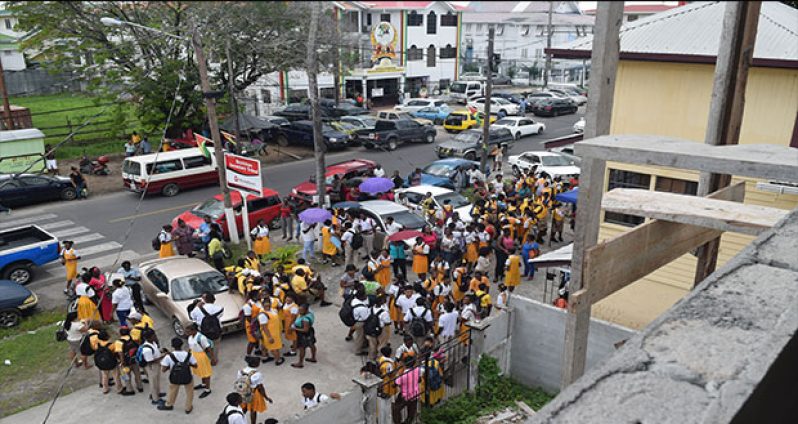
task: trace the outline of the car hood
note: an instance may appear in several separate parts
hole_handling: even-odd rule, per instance
[[[475,145],[452,140],[448,140],[438,144],[438,148],[443,148],[457,150],[463,150],[475,147]]]
[[[177,229],[177,220],[182,219],[187,225],[193,229],[198,229],[204,221],[204,219],[195,214],[190,210],[182,213],[175,218],[172,223],[173,227]]]
[[[245,302],[242,296],[241,296],[236,292],[224,292],[215,294],[215,304],[216,304],[224,308],[223,315],[219,318],[222,324],[239,319],[239,313]],[[181,314],[181,321],[186,322],[190,321],[188,316],[187,307],[194,301],[192,300],[178,301],[174,302]]]
[[[440,186],[443,184],[450,183],[449,179],[445,177],[440,177],[429,174],[422,173],[421,178],[421,185],[427,185]]]
[[[567,175],[580,174],[580,168],[575,166],[541,166],[537,170],[545,172],[551,175]]]
[[[468,223],[472,222],[472,218],[470,214],[471,209],[473,205],[466,205],[468,206],[463,206],[454,210],[457,212],[460,218],[463,222]]]

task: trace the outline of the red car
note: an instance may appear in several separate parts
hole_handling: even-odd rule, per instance
[[[183,219],[190,228],[197,229],[203,222],[205,216],[210,216],[212,220],[221,226],[225,238],[229,237],[224,211],[223,195],[219,194],[188,211],[182,213],[173,219],[172,224],[176,228],[178,219]],[[270,227],[279,217],[281,202],[278,192],[264,187],[261,197],[251,195],[247,196],[247,206],[250,226],[254,227],[262,218]],[[236,218],[236,224],[239,234],[243,234],[243,227],[241,195],[238,191],[231,191],[230,193]]]
[[[331,192],[331,184],[335,175],[337,175],[345,182],[360,177],[365,177],[371,175],[377,164],[373,161],[362,159],[353,159],[348,161],[342,162],[328,166],[325,173],[327,189],[327,193]],[[292,190],[292,196],[304,202],[311,202],[316,193],[316,184],[312,179],[295,186]],[[341,200],[332,198],[333,202]]]

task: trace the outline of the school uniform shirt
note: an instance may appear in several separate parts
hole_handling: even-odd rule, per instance
[[[158,238],[161,243],[167,243],[172,241],[172,237],[170,233],[167,232],[162,230],[159,234]]]
[[[489,260],[487,256],[482,256],[478,257],[477,262],[475,267],[475,271],[479,271],[485,274],[490,270],[490,258]]]
[[[234,406],[228,405],[224,408],[224,412],[227,417],[227,424],[248,424],[245,418],[245,414],[241,408]],[[233,413],[233,411],[240,412],[238,413]]]
[[[345,231],[341,237],[341,241],[348,247],[351,247],[351,243],[354,236],[354,232],[352,228],[349,230]]]
[[[452,288],[451,284],[447,285],[441,283],[441,284],[436,285],[433,290],[433,292],[434,296],[439,297],[444,297],[448,296],[452,292]]]
[[[370,218],[366,218],[365,220],[360,220],[360,224],[359,226],[360,230],[362,233],[369,234],[373,232],[375,225],[374,221]]]
[[[419,350],[416,344],[414,343],[409,347],[403,343],[396,349],[395,356],[397,360],[402,360],[404,355],[409,352],[412,356],[418,356]]]
[[[377,177],[384,177],[385,175],[385,170],[382,168],[375,168],[373,171],[374,176]]]
[[[486,232],[488,231],[484,231],[479,233],[478,234],[478,238],[480,242],[489,243],[491,239],[490,233]]]
[[[420,296],[417,292],[410,296],[412,297],[407,297],[403,294],[397,298],[396,303],[402,310],[403,315],[407,314],[410,309],[416,306],[416,301]]]
[[[173,351],[172,354],[178,362],[183,362],[187,359],[185,358],[191,354],[185,351],[180,350],[178,351]],[[171,369],[175,363],[172,359],[170,355],[166,354],[161,362],[161,366]],[[192,356],[189,360],[189,365],[197,365],[196,359]]]
[[[204,304],[202,307],[208,315],[216,315],[221,323],[221,316],[223,312],[223,307],[216,304]],[[201,326],[202,322],[206,315],[201,311],[199,305],[192,310],[189,318],[199,326]]]
[[[464,306],[460,313],[460,317],[462,321],[476,320],[477,315],[476,310],[476,306],[472,303]]]
[[[159,348],[156,342],[144,342],[141,346],[143,347],[142,352],[142,358],[149,364],[154,362],[159,356]]]
[[[388,236],[392,235],[402,230],[404,227],[400,224],[395,221],[393,222],[385,225],[385,231]]]
[[[355,298],[353,298],[350,303],[352,307],[353,316],[356,322],[363,322],[369,317],[370,311],[369,306],[367,300],[362,300]]]
[[[112,303],[116,306],[118,311],[129,311],[132,307],[132,297],[130,289],[125,286],[121,286],[123,287],[116,288],[112,294]]]
[[[88,284],[80,282],[77,286],[76,285],[75,292],[77,296],[82,296],[93,297],[95,294],[94,290],[88,285]]]
[[[430,309],[423,306],[415,306],[407,311],[404,318],[405,322],[410,322],[414,317],[422,317],[426,322],[431,323],[433,322],[433,317]]]
[[[329,400],[328,396],[320,393],[316,393],[315,395],[309,398],[303,396],[302,402],[305,409],[310,409],[315,407],[324,402]]]
[[[259,385],[264,384],[264,378],[261,372],[258,371],[254,368],[248,366],[243,369],[237,372],[237,378],[252,373],[250,377],[250,384],[253,390]]]
[[[200,333],[188,337],[188,345],[191,351],[199,353],[204,351],[212,346],[211,341],[205,336]]]
[[[316,241],[315,226],[303,223],[301,227],[301,241],[306,242]]]
[[[440,315],[438,320],[438,324],[441,331],[440,335],[444,337],[453,337],[456,333],[458,326],[458,314],[455,310],[451,312],[447,312]]]
[[[379,319],[381,327],[385,327],[391,325],[392,321],[390,315],[386,306],[382,306],[380,307],[372,307],[370,313],[375,315]]]

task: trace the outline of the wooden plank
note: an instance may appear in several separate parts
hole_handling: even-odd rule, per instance
[[[776,225],[789,211],[781,209],[732,202],[708,198],[664,192],[659,192],[640,189],[620,189],[612,190],[605,194],[602,203],[602,208],[608,211],[641,216],[672,222],[687,224],[723,231],[728,231],[756,235]]]
[[[593,304],[634,282],[693,249],[721,235],[720,231],[689,225],[658,220],[652,220],[627,232],[593,246],[586,252],[584,268],[582,275],[589,297],[589,303]],[[714,199],[742,202],[746,188],[744,182],[740,182],[708,196]]]
[[[582,158],[591,157],[599,159],[637,164],[662,166],[775,180],[779,181],[798,182],[798,150],[785,146],[765,144],[750,144],[723,146],[712,146],[688,140],[656,135],[609,135],[585,140],[575,144],[575,153]]]

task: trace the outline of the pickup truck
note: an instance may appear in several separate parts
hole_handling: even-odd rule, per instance
[[[0,277],[10,280],[22,285],[26,284],[33,280],[33,266],[42,266],[59,258],[60,243],[56,237],[35,225],[29,225],[0,231]]]
[[[460,133],[452,139],[439,144],[436,150],[439,158],[460,157],[472,161],[479,160],[482,149],[482,130],[472,129]],[[501,128],[491,127],[489,132],[488,145],[489,150],[496,145],[500,146],[505,154],[509,151],[510,146],[515,142],[511,132],[505,128]]]
[[[368,150],[379,146],[385,146],[389,150],[395,150],[399,144],[410,141],[413,142],[420,142],[433,143],[437,132],[434,126],[430,125],[424,125],[412,120],[378,120],[373,131],[369,134],[367,139],[362,141],[364,145]]]

